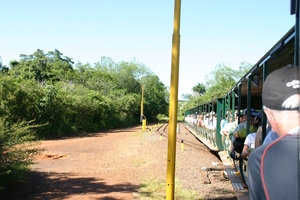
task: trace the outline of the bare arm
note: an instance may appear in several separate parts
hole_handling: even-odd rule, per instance
[[[249,156],[250,153],[248,152],[249,146],[245,144],[244,145],[243,150],[241,156],[243,159]]]
[[[262,141],[262,126],[260,126],[257,131],[256,133],[255,142],[255,148],[259,147],[260,145],[261,147]]]

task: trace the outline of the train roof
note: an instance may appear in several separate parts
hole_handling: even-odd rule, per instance
[[[262,90],[262,86],[264,81],[263,66],[266,65],[266,74],[268,74],[275,70],[280,68],[289,64],[294,64],[294,49],[295,27],[293,27],[263,56],[242,78],[241,78],[231,90],[228,94],[233,91],[238,95],[239,86],[241,86],[241,108],[247,108],[247,95],[248,77],[251,76],[252,83],[251,84],[251,105],[253,108],[260,109],[262,108],[261,96]]]

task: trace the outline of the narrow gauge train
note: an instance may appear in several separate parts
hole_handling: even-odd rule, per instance
[[[261,97],[263,84],[268,74],[275,70],[285,66],[288,64],[293,64],[298,65],[299,53],[299,29],[296,21],[296,26],[292,27],[256,64],[247,72],[223,98],[215,99],[193,108],[189,110],[185,111],[185,116],[191,115],[189,116],[203,115],[205,120],[210,120],[211,118],[210,112],[214,112],[216,116],[216,131],[211,130],[186,121],[185,124],[187,128],[212,150],[216,150],[220,152],[227,154],[229,159],[230,149],[230,144],[231,142],[229,138],[220,134],[220,126],[221,120],[225,118],[226,114],[231,113],[232,119],[234,121],[234,115],[236,111],[253,108],[257,110],[257,111],[262,110],[262,101]],[[247,159],[240,159],[236,160],[231,160],[234,165],[241,175],[242,179],[246,185],[248,185],[247,166]],[[265,115],[263,113],[262,122],[263,131],[262,138],[264,139],[266,135],[266,128],[267,120]],[[250,112],[247,112],[247,134],[249,134],[250,126],[249,122],[250,116]]]

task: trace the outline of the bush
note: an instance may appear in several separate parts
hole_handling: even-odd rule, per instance
[[[37,127],[28,122],[23,121],[11,125],[5,122],[3,118],[0,121],[0,191],[2,191],[8,184],[16,182],[20,180],[22,176],[29,168],[29,166],[33,164],[33,156],[39,153],[41,149],[37,147],[38,141],[36,141],[35,131],[33,130]]]

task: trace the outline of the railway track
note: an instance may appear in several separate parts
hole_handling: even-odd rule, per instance
[[[191,147],[195,149],[200,150],[206,151],[208,150],[212,152],[212,153],[218,157],[217,154],[217,152],[211,150],[205,146],[201,145],[199,145],[199,143],[192,142],[185,139],[182,135],[183,134],[191,134],[185,127],[183,123],[178,123],[177,128],[177,134],[176,141],[180,143],[183,143],[185,147],[186,146]],[[169,138],[168,137],[168,123],[164,123],[157,129],[157,133],[161,135],[161,137]]]

